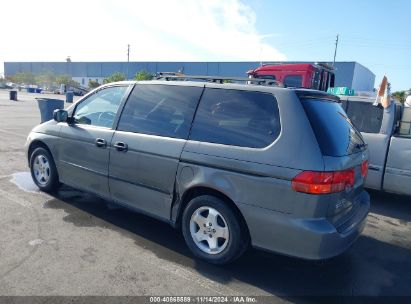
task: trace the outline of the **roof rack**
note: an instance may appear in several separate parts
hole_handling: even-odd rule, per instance
[[[187,75],[182,76],[180,75],[172,75],[172,73],[158,73],[156,77],[157,81],[162,79],[168,81],[173,80],[188,81],[193,80],[210,82],[219,83],[230,83],[243,82],[246,84],[262,85],[271,86],[278,86],[283,87],[282,83],[272,79],[253,78],[237,77],[212,76]]]

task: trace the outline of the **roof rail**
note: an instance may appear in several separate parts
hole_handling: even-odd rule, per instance
[[[282,83],[272,79],[253,78],[237,77],[212,76],[188,75],[181,76],[179,75],[172,75],[169,73],[158,73],[156,79],[159,80],[163,79],[167,81],[174,80],[187,81],[194,80],[211,82],[218,83],[228,83],[243,82],[246,84],[251,84],[273,86],[278,86],[283,87]]]

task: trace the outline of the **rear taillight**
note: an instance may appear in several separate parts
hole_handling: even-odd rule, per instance
[[[326,172],[308,171],[304,171],[293,178],[292,183],[292,187],[295,191],[300,192],[312,194],[326,194],[340,192],[345,190],[345,189],[353,187],[355,183],[355,173],[354,168],[342,171]]]
[[[364,179],[366,177],[368,172],[369,163],[367,160],[363,162],[361,166],[361,174]]]

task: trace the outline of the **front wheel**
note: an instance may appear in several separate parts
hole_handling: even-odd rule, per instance
[[[213,196],[204,195],[195,198],[190,201],[183,212],[182,225],[182,229],[183,235],[188,246],[195,256],[214,264],[225,264],[231,262],[240,256],[244,251],[248,244],[248,238],[244,228],[238,216],[225,202],[218,198]]]
[[[35,149],[31,155],[30,160],[30,169],[32,178],[35,183],[41,191],[50,192],[56,191],[59,185],[59,180],[57,170],[53,159],[50,153],[45,148],[40,147]]]

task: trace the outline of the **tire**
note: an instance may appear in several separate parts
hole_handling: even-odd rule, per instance
[[[210,263],[220,265],[230,263],[242,255],[248,246],[249,240],[248,234],[245,228],[236,212],[222,200],[216,197],[207,195],[204,195],[193,198],[187,205],[182,216],[182,231],[186,244],[195,256]]]
[[[60,184],[57,170],[55,164],[54,160],[49,151],[41,147],[35,149],[32,153],[30,157],[30,170],[32,178],[34,182],[38,187],[41,191],[48,192],[53,192],[57,190]]]

